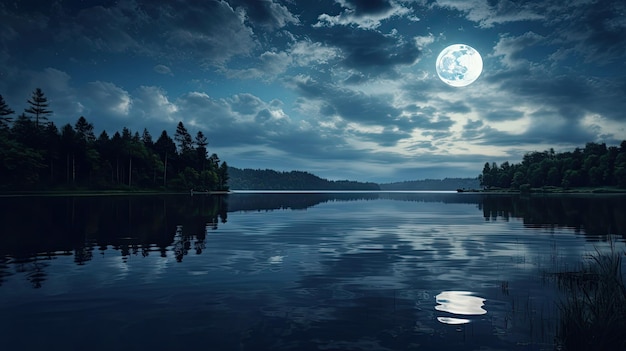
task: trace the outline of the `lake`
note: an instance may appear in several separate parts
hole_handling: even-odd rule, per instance
[[[529,197],[461,193],[382,192],[336,193],[236,193],[224,196],[190,195],[0,197],[0,332],[2,349],[91,350],[183,349],[244,350],[553,350],[560,302],[564,296],[547,274],[578,269],[589,253],[609,250],[611,245],[623,251],[626,234],[626,200],[623,196],[535,195]]]

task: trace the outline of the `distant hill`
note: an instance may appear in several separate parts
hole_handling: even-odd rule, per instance
[[[367,183],[354,181],[345,180],[333,181],[321,178],[308,172],[298,171],[283,172],[267,169],[263,170],[257,169],[241,169],[229,166],[228,170],[229,178],[229,188],[235,190],[380,190],[379,184],[368,182]]]
[[[408,181],[380,184],[379,185],[381,190],[445,190],[468,189],[480,189],[480,183],[478,178],[446,178],[444,179],[431,179]]]

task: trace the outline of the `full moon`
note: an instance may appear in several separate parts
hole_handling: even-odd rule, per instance
[[[481,74],[483,66],[483,62],[479,53],[473,48],[464,44],[455,44],[447,47],[438,55],[436,63],[436,70],[439,77],[444,83],[454,87],[464,87],[474,82]]]

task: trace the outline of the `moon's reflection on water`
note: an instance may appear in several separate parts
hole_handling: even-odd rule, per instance
[[[485,299],[477,296],[473,296],[471,292],[463,291],[444,291],[436,296],[436,304],[435,309],[442,312],[446,312],[455,315],[468,316],[475,315],[482,315],[488,312],[483,308]],[[459,318],[446,316],[440,317],[436,318],[440,323],[451,324],[465,324],[470,322],[470,320],[465,318]]]

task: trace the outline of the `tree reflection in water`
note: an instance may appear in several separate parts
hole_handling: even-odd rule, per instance
[[[303,195],[295,193],[281,194],[239,194],[223,196],[112,196],[56,197],[52,196],[0,198],[0,221],[4,226],[4,235],[0,237],[0,284],[15,272],[27,274],[34,287],[40,287],[46,279],[44,260],[55,256],[73,254],[75,264],[84,265],[93,259],[93,251],[97,248],[102,256],[109,248],[118,251],[123,258],[141,253],[144,258],[156,251],[163,258],[171,251],[179,263],[193,249],[196,254],[202,254],[206,247],[205,240],[210,231],[217,230],[219,223],[227,223],[227,212],[248,211],[263,211],[283,209],[305,209],[324,202],[387,199],[387,200],[476,204],[486,220],[493,221],[519,218],[530,228],[553,228],[566,227],[585,234],[589,240],[605,240],[610,233],[626,237],[626,202],[619,196],[537,196],[525,197],[513,195],[447,194],[374,193],[316,193]],[[33,213],[37,215],[37,220],[32,220]]]
[[[249,349],[271,349],[278,343],[308,343],[309,349],[404,349],[413,342],[437,350],[442,340],[464,349],[509,349],[500,345],[518,345],[529,340],[534,343],[520,351],[550,344],[556,319],[549,298],[541,298],[549,287],[536,272],[534,255],[550,255],[550,243],[560,240],[580,242],[606,240],[608,234],[624,234],[624,222],[617,214],[626,212],[624,201],[578,197],[560,198],[455,194],[352,193],[348,194],[235,194],[227,196],[127,196],[0,198],[0,220],[5,229],[0,237],[0,285],[26,281],[25,290],[59,310],[58,319],[65,318],[65,313],[83,317],[84,306],[68,296],[73,293],[91,303],[98,318],[84,318],[89,330],[108,329],[107,322],[119,322],[124,326],[115,330],[130,340],[129,330],[151,333],[172,328],[181,334],[163,332],[162,345],[174,345],[181,335],[188,340],[210,336],[213,342],[234,345],[234,340]],[[29,315],[36,327],[56,321],[53,314],[43,315],[36,305]],[[94,287],[73,289],[71,280],[94,283]],[[130,326],[126,314],[130,303],[138,316]],[[531,233],[529,240],[521,244],[513,237],[520,233]],[[20,307],[6,306],[16,317],[24,315]],[[101,307],[100,295],[110,300],[111,307]],[[225,226],[228,212],[240,212]],[[301,210],[323,203],[329,203],[306,212]],[[60,293],[46,300],[48,292]],[[123,280],[113,274],[124,271]],[[469,324],[451,326],[439,322]],[[491,344],[485,344],[481,337],[489,338]],[[353,207],[344,202],[359,201]],[[470,296],[458,291],[474,291]],[[15,301],[28,301],[18,295]]]

